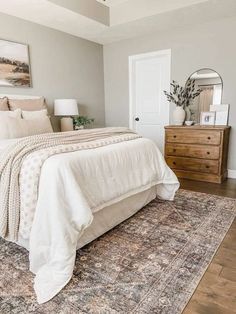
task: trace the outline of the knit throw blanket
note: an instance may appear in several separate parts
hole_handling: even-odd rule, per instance
[[[11,241],[17,241],[20,218],[20,196],[19,177],[23,161],[28,155],[36,151],[40,151],[45,149],[48,153],[44,154],[44,161],[52,155],[71,152],[79,150],[90,149],[96,148],[112,144],[139,138],[139,136],[132,131],[126,128],[102,128],[100,129],[83,130],[61,133],[51,133],[33,136],[21,139],[15,144],[4,150],[5,151],[1,154],[0,167],[0,236]],[[46,150],[49,148],[54,148],[53,150]]]

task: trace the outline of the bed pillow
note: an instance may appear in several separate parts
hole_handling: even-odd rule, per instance
[[[32,99],[8,99],[8,102],[10,110],[14,110],[20,108],[21,110],[28,111],[36,111],[44,109],[47,109],[44,97],[40,97],[42,98]]]
[[[6,97],[2,98],[0,98],[0,111],[8,111],[9,109],[8,105],[8,101]]]
[[[21,119],[21,109],[17,109],[13,111],[0,111],[0,117],[4,118],[9,117],[20,119]]]
[[[38,118],[42,119],[48,116],[48,114],[47,109],[42,109],[44,110],[34,111],[22,111],[22,115],[23,119],[29,120],[40,119]]]
[[[53,132],[52,126],[51,125],[50,120],[48,117],[41,119],[28,120],[20,119],[9,117],[1,117],[0,115],[0,140],[4,139],[8,139],[19,138],[34,135]]]

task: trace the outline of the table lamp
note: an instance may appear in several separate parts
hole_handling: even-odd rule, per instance
[[[61,131],[64,132],[69,131],[73,131],[73,116],[78,116],[79,114],[78,107],[76,99],[56,99],[54,102],[54,115],[57,116],[63,116],[63,118],[61,118]]]

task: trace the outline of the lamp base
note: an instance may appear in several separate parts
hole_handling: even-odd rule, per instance
[[[73,131],[73,119],[70,117],[65,117],[61,119],[61,132]]]

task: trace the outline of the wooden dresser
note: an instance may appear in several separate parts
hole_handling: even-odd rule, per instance
[[[167,126],[165,129],[165,158],[168,165],[175,173],[177,177],[209,182],[220,183],[227,177],[227,169],[228,147],[230,127],[226,126]]]

